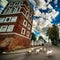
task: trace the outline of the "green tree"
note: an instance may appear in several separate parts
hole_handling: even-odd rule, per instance
[[[44,42],[45,44],[46,42],[43,37],[44,36],[39,36],[39,39],[38,40],[42,39]]]
[[[33,32],[32,35],[31,40],[36,41],[36,36]]]
[[[48,38],[51,39],[53,45],[57,45],[57,43],[59,36],[59,28],[55,25],[51,26],[53,27],[48,28],[46,35],[50,37]]]
[[[42,39],[44,38],[41,36],[39,36],[39,40]]]

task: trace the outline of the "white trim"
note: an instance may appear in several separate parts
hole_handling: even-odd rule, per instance
[[[26,36],[29,37],[30,37],[30,32],[28,30]]]
[[[4,21],[4,23],[8,23],[11,22],[11,17],[6,17]],[[9,19],[9,21],[6,20]]]
[[[2,25],[0,29],[0,32],[6,32],[6,30],[8,26],[9,25]]]
[[[6,18],[0,18],[0,23],[3,23],[5,19]]]
[[[12,32],[14,27],[14,25],[9,25],[7,31],[8,32]]]
[[[12,33],[0,33],[0,35],[2,35],[13,34],[24,37],[25,38],[30,39],[32,38],[29,38],[20,34],[14,32]]]
[[[18,17],[17,16],[13,16],[12,18],[11,16],[11,22],[16,22]]]
[[[23,4],[27,9],[28,10],[27,6],[24,4]]]
[[[30,31],[31,30],[31,26],[32,25],[28,24],[27,27]]]
[[[24,28],[22,28],[21,33],[23,35],[25,35],[26,29]],[[24,29],[24,33],[23,31]]]
[[[26,15],[22,12],[18,12],[14,13],[4,13],[0,15],[6,15],[13,14],[22,13],[26,19],[27,19]],[[32,21],[28,20],[30,23],[31,25],[31,22]]]
[[[27,22],[24,18],[23,24],[26,28],[27,26]],[[26,23],[26,24],[25,25],[25,23]]]
[[[25,11],[27,10],[23,7],[21,7],[25,9]]]

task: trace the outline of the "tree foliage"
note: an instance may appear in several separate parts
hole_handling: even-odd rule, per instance
[[[44,36],[39,36],[39,39],[38,40],[42,39],[44,42],[45,44],[46,42],[43,37]]]
[[[36,41],[36,36],[33,32],[32,35],[31,40]]]
[[[51,26],[53,27],[48,28],[46,35],[50,37],[48,38],[51,39],[52,43],[55,44],[56,44],[57,41],[59,37],[59,28],[55,25]]]
[[[41,36],[39,36],[39,40],[42,39],[44,38]]]

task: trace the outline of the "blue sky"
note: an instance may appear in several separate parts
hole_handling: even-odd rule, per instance
[[[34,30],[34,32],[36,34],[36,36],[39,35],[39,33],[40,33],[44,35],[43,32],[41,32],[44,28],[47,28],[49,26],[50,27],[52,24],[60,24],[60,0],[30,0],[30,4],[33,10],[34,10],[35,15],[33,16],[33,20],[35,20],[34,23],[36,25],[36,27],[35,26],[33,28],[35,28]],[[40,24],[39,27],[36,24],[37,22],[36,20],[38,20],[38,23],[40,21]],[[41,30],[40,30],[40,32],[38,30],[36,30],[36,27],[38,27],[38,29],[40,28]],[[44,24],[41,24],[41,22],[43,20],[43,22]],[[42,17],[42,16],[45,16],[45,17]],[[42,26],[43,28],[41,29]],[[48,20],[48,21],[45,21]],[[41,27],[40,26],[41,25]],[[47,25],[45,26],[45,25]],[[38,34],[37,33],[38,32]],[[46,18],[47,17],[47,18]],[[45,23],[44,22],[45,22]]]
[[[58,14],[53,20],[52,23],[56,24],[60,23],[60,0],[56,0],[57,1],[55,5],[55,0],[50,1],[52,2],[49,2],[49,5],[50,3],[53,8],[54,9],[59,12],[59,16]],[[44,10],[43,9],[39,9],[39,11],[43,13],[44,12],[45,13],[47,13],[52,10],[48,8]],[[35,6],[32,2],[31,0],[30,4],[34,11],[35,9],[34,10]],[[34,20],[37,19],[39,19],[39,16],[34,16]],[[46,3],[48,0],[45,0]]]

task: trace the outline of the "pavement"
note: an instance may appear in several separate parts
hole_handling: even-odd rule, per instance
[[[30,48],[21,50],[16,50],[18,51],[11,52],[4,54],[0,55],[0,60],[60,60],[60,47],[50,46],[52,47],[45,47],[47,50],[43,51],[41,51],[36,54],[36,50],[39,51],[36,49],[42,48],[40,47],[45,48],[41,46],[37,46],[39,47],[33,47],[35,50],[29,55],[27,55],[26,51],[29,51],[27,50],[32,49]],[[50,55],[51,51],[53,51],[52,54],[51,53]],[[48,54],[47,55],[47,53],[48,53]]]
[[[23,53],[28,51],[32,49],[31,48],[35,49],[40,47],[41,46],[36,46],[34,47],[27,48],[25,49],[21,49],[8,52],[4,52],[2,53],[3,55],[10,54],[14,54]]]

